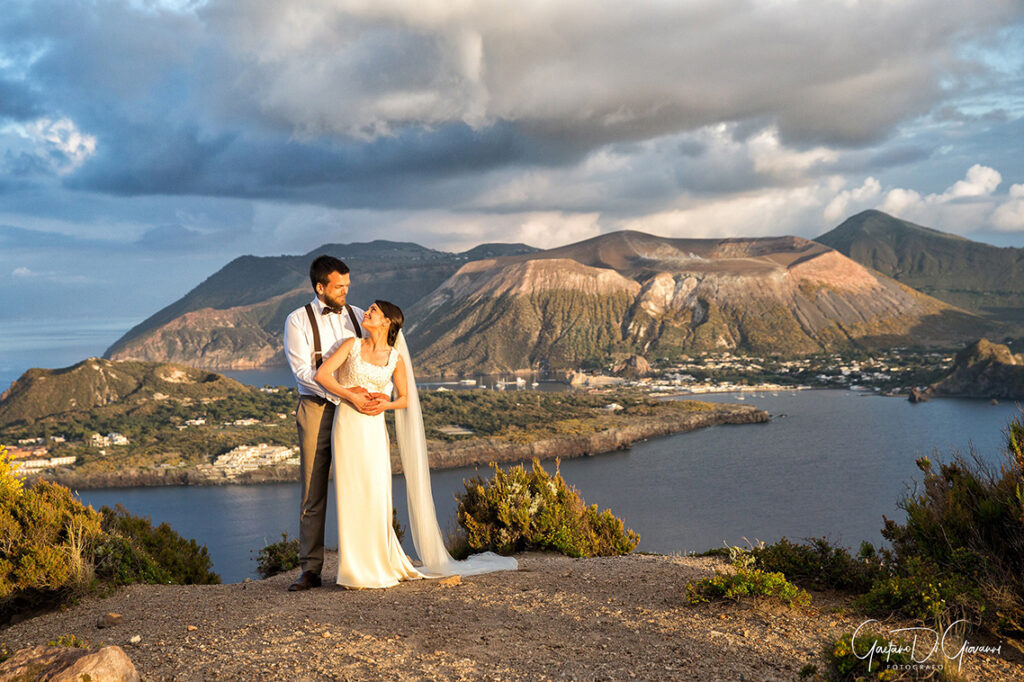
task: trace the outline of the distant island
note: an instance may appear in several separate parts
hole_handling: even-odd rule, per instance
[[[422,376],[464,377],[479,373],[529,373],[545,376],[612,365],[633,354],[672,364],[687,355],[724,352],[785,357],[911,347],[953,349],[982,335],[1000,339],[1017,331],[1018,299],[1024,302],[1024,281],[1011,274],[981,275],[988,272],[1013,273],[1024,251],[992,247],[901,221],[874,210],[855,215],[815,241],[793,237],[710,239],[670,239],[634,231],[617,232],[546,251],[519,244],[487,244],[459,254],[428,249],[416,244],[384,241],[350,244],[327,244],[303,256],[240,257],[125,334],[105,353],[109,359],[175,362],[214,369],[243,369],[283,365],[281,333],[286,314],[311,298],[306,271],[311,255],[328,252],[347,261],[356,275],[349,299],[357,304],[383,297],[405,308],[408,337]]]

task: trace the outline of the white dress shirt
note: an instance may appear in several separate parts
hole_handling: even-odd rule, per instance
[[[313,333],[308,316],[304,307],[300,307],[287,316],[284,332],[284,350],[290,368],[295,378],[300,395],[313,395],[325,398],[336,404],[340,404],[340,398],[328,392],[314,379],[317,369],[315,365]],[[325,361],[345,340],[356,336],[355,329],[346,309],[339,314],[323,314],[324,303],[315,297],[312,304],[320,335],[322,356]],[[364,311],[356,306],[351,306],[357,321],[361,324]],[[362,337],[366,338],[368,333],[362,328]]]

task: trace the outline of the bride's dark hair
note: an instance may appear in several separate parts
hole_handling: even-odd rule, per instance
[[[401,309],[396,305],[387,301],[380,300],[376,300],[375,303],[390,323],[387,336],[387,345],[394,346],[397,340],[398,334],[402,327],[404,320],[404,316]]]

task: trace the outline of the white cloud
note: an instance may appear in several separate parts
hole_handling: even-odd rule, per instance
[[[800,187],[772,188],[712,199],[691,199],[682,201],[683,207],[622,221],[620,227],[658,234],[662,236],[702,238],[775,236],[789,234],[812,237],[824,232],[817,217],[834,192],[828,179],[817,183]]]
[[[841,220],[850,214],[850,204],[861,205],[871,201],[878,196],[881,190],[881,183],[873,177],[867,177],[860,187],[850,190],[843,190],[832,199],[826,207],[823,214],[826,220],[833,222]]]
[[[941,195],[934,200],[937,204],[960,198],[971,197],[981,197],[991,195],[1003,180],[1001,174],[993,168],[975,164],[967,171],[966,178],[957,182],[949,188]]]
[[[21,124],[10,124],[0,129],[0,145],[6,152],[6,158],[2,161],[6,171],[22,175],[44,172],[66,175],[79,167],[95,153],[97,142],[95,136],[81,132],[73,121],[67,118],[54,119],[40,118]]]
[[[997,230],[1011,232],[1024,231],[1024,184],[1015,184],[1010,187],[1008,194],[1008,199],[993,211],[991,222]]]
[[[996,169],[975,163],[966,173],[965,178],[956,182],[941,193],[922,194],[912,189],[904,188],[891,188],[885,195],[877,208],[895,216],[939,229],[965,235],[979,230],[992,229],[1005,232],[1024,231],[1024,184],[1012,184],[1005,195],[998,194],[997,190],[1002,181],[1002,175]]]
[[[598,213],[568,214],[550,212],[530,215],[518,228],[514,241],[518,241],[542,248],[548,248],[584,240],[596,236],[601,232]]]
[[[920,212],[924,207],[926,203],[921,194],[914,190],[899,188],[894,188],[887,192],[883,201],[879,208],[883,211],[898,216],[908,216]]]
[[[52,271],[35,271],[23,266],[19,266],[11,272],[12,278],[23,280],[30,280],[69,284],[85,284],[94,283],[98,280],[90,276],[68,273]]]

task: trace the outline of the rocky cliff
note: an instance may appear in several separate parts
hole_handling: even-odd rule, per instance
[[[993,343],[983,338],[962,349],[957,355],[949,375],[929,387],[928,394],[933,396],[1024,399],[1024,354],[1013,354],[1007,346]]]
[[[866,268],[825,245],[794,237],[712,240],[668,239],[637,232],[618,232],[553,250],[468,263],[410,311],[409,335],[423,371],[443,373],[554,370],[612,359],[622,354],[640,353],[648,357],[674,357],[683,352],[742,349],[761,353],[808,353],[854,346],[958,343],[975,333],[980,319]]]

